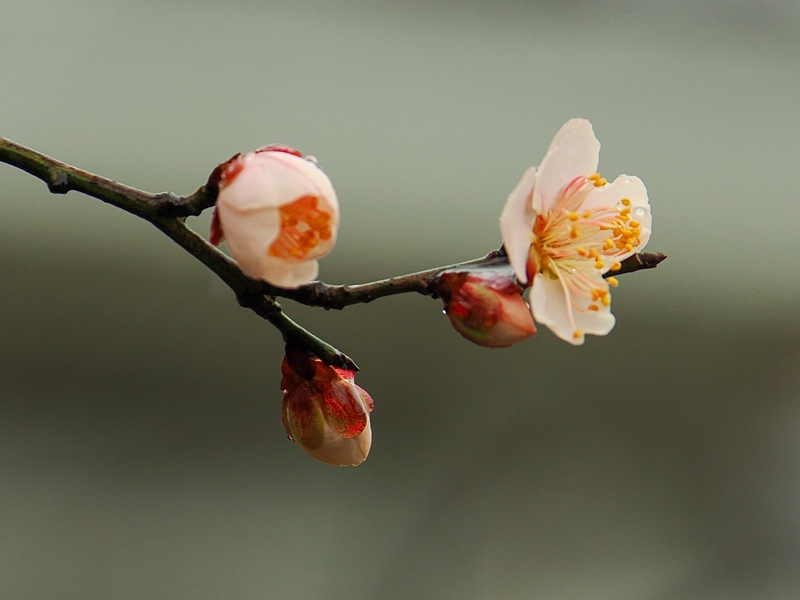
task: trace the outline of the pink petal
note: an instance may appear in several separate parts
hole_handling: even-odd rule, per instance
[[[596,172],[599,160],[600,143],[595,136],[590,121],[583,119],[571,119],[558,131],[538,169],[538,177],[533,199],[534,210],[540,215],[550,210],[562,191],[575,177],[591,175]]]
[[[606,335],[614,327],[615,319],[609,308],[600,303],[598,311],[587,310],[590,303],[588,298],[580,298],[571,293],[570,298],[577,304],[577,308],[572,305],[565,292],[561,280],[552,278],[548,273],[540,273],[535,277],[530,294],[530,298],[534,319],[549,328],[560,338],[575,345],[583,344],[585,334]],[[600,287],[608,288],[607,284],[593,268],[590,274],[587,269],[587,275]],[[575,334],[576,328],[580,333],[576,338]]]
[[[530,246],[532,241],[532,230],[536,215],[533,209],[532,198],[537,179],[537,170],[534,166],[526,170],[518,184],[508,197],[500,216],[500,227],[502,240],[511,265],[518,279],[523,284],[527,283],[527,273],[526,268]]]

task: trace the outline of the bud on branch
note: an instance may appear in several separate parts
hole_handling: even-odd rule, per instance
[[[443,299],[448,318],[462,336],[482,346],[506,347],[535,334],[534,320],[549,327],[556,335],[573,344],[582,344],[585,334],[606,335],[614,325],[609,288],[618,285],[616,276],[657,266],[667,255],[639,252],[648,241],[653,224],[646,189],[640,179],[623,175],[610,183],[597,172],[599,144],[588,121],[573,118],[559,130],[540,165],[528,169],[508,198],[499,220],[504,247],[478,259],[360,285],[329,285],[317,280],[318,260],[334,247],[339,220],[339,205],[333,186],[314,159],[285,146],[268,146],[230,159],[214,169],[206,183],[189,196],[141,191],[71,166],[0,137],[0,160],[44,181],[52,193],[81,192],[147,220],[220,277],[233,290],[240,305],[250,309],[279,330],[288,350],[282,367],[283,427],[308,454],[331,464],[360,464],[370,451],[372,398],[353,382],[358,367],[349,357],[292,321],[274,298],[284,297],[309,306],[338,309],[392,295],[412,292]],[[186,219],[215,206],[210,243],[186,226]],[[226,241],[232,259],[214,246]],[[522,295],[529,288],[530,308]]]

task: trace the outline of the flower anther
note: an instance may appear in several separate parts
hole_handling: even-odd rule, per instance
[[[605,335],[614,327],[615,319],[610,310],[611,300],[609,286],[619,284],[614,278],[604,279],[603,274],[620,269],[621,261],[642,249],[650,238],[652,221],[646,188],[638,177],[622,175],[610,183],[597,172],[600,145],[588,120],[572,119],[565,124],[556,135],[539,167],[530,167],[508,198],[500,217],[500,227],[506,251],[519,282],[531,284],[530,302],[534,319],[546,325],[559,337],[574,344],[583,344],[585,334]]]
[[[339,221],[338,201],[331,182],[313,160],[306,160],[297,151],[285,146],[272,145],[236,157],[220,166],[219,189],[211,231],[211,240],[215,245],[224,240],[237,263],[245,274],[283,288],[295,288],[315,280],[318,273],[318,260],[334,247]]]

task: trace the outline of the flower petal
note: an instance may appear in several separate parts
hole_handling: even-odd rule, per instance
[[[317,260],[310,260],[295,263],[286,261],[280,258],[265,255],[261,260],[259,273],[254,275],[245,271],[250,276],[266,281],[275,286],[288,289],[293,289],[315,281],[319,272],[319,265]]]
[[[500,216],[500,224],[501,236],[511,265],[520,282],[527,283],[527,273],[526,268],[530,246],[532,242],[532,230],[536,215],[533,209],[532,198],[537,178],[537,171],[535,167],[531,167],[526,170],[518,184],[508,197]]]
[[[301,448],[314,458],[325,463],[337,466],[355,466],[364,461],[370,451],[371,443],[371,428],[368,420],[365,429],[355,438],[345,438],[338,435],[334,430],[326,426],[323,443],[319,448],[311,449],[301,446]]]
[[[314,163],[284,152],[250,152],[242,158],[243,166],[239,173],[219,191],[218,203],[234,205],[238,210],[244,211],[275,207],[291,202],[305,195],[312,195],[331,199],[331,210],[338,224],[338,203],[330,180]]]
[[[639,243],[635,245],[631,251],[616,253],[613,260],[621,261],[639,251],[648,243],[651,232],[652,221],[646,188],[641,180],[634,176],[620,175],[615,181],[604,186],[596,188],[586,197],[579,210],[586,210],[623,207],[622,200],[627,198],[629,200],[630,218],[639,224]],[[602,245],[603,241],[611,235],[608,231],[601,231],[591,240],[584,243],[588,246],[595,244]],[[609,271],[610,263],[601,272]]]
[[[615,319],[609,307],[597,302],[598,310],[589,310],[590,300],[570,292],[568,298],[565,287],[569,290],[564,274],[559,278],[554,278],[546,273],[540,273],[534,278],[530,298],[534,319],[550,328],[558,337],[575,345],[584,344],[584,334],[605,335],[614,327]],[[594,268],[584,274],[595,286],[608,291],[608,285]]]
[[[279,234],[281,226],[279,213],[277,209],[268,209],[243,212],[224,203],[218,203],[216,210],[220,225],[225,234],[227,246],[240,267],[248,276],[256,278],[264,278],[263,269],[264,259],[267,255],[269,247]]]
[[[599,160],[600,143],[595,136],[590,121],[583,119],[571,119],[558,131],[538,169],[537,185],[533,197],[533,206],[537,214],[544,214],[552,208],[561,192],[576,176],[588,176],[596,172]]]
[[[617,259],[622,260],[645,246],[649,240],[652,227],[652,219],[646,187],[640,178],[634,176],[620,175],[615,181],[604,186],[597,188],[587,197],[582,206],[582,210],[605,206],[618,206],[623,198],[628,198],[630,202],[630,214],[632,219],[639,223],[640,237],[640,243],[633,251],[620,255]]]

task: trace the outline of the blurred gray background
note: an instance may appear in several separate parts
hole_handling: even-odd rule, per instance
[[[589,117],[603,146],[600,168],[603,175],[638,174],[648,186],[655,219],[650,249],[670,254],[658,270],[626,276],[613,298],[618,324],[612,334],[575,349],[545,332],[511,349],[491,351],[469,345],[451,329],[437,302],[409,295],[329,314],[284,302],[289,314],[354,357],[362,369],[357,381],[375,397],[373,453],[358,469],[338,469],[316,463],[288,441],[280,426],[279,335],[234,299],[201,265],[144,222],[77,193],[52,197],[39,180],[0,164],[0,597],[7,599],[181,598],[734,600],[800,598],[800,206],[796,181],[800,158],[800,7],[795,0],[620,1],[408,1],[206,2],[0,0],[0,134],[73,164],[149,191],[192,192],[220,160],[270,142],[283,142],[317,156],[337,188],[344,216],[339,244],[320,272],[328,282],[359,282],[479,256],[500,245],[496,216],[525,168],[540,161],[554,133],[569,117]],[[206,234],[206,215],[190,224]]]

